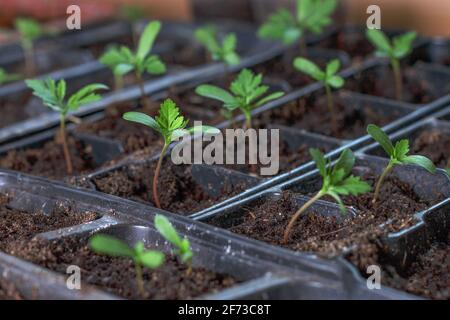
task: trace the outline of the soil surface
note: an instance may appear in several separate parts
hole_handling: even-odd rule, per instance
[[[56,206],[51,215],[43,213],[37,212],[30,213],[10,208],[7,204],[11,201],[6,194],[0,194],[0,250],[10,249],[14,247],[14,242],[20,240],[28,240],[36,234],[58,229],[73,226],[92,221],[98,218],[97,214],[93,212],[84,212],[86,213],[75,212],[65,205]]]
[[[54,179],[62,179],[67,176],[66,165],[62,144],[61,145],[55,136],[54,139],[45,143],[42,147],[30,148],[9,151],[8,153],[0,158],[0,167],[49,178]],[[91,147],[69,136],[68,139],[69,150],[72,158],[73,170],[73,175],[77,175],[86,172],[91,171],[97,167],[94,162],[92,153],[94,152]]]
[[[336,209],[336,215],[322,215],[313,208],[312,211],[298,220],[292,231],[289,243],[285,245],[282,241],[284,231],[291,217],[300,207],[293,198],[295,194],[291,192],[284,192],[279,200],[262,200],[258,203],[249,205],[242,210],[242,216],[234,221],[230,227],[231,231],[272,244],[283,246],[300,251],[314,252],[322,256],[330,257],[341,254],[352,247],[357,246],[357,250],[353,251],[350,259],[356,266],[366,266],[375,262],[378,256],[380,238],[390,232],[397,231],[412,225],[416,222],[413,213],[426,208],[429,204],[421,200],[408,185],[391,176],[384,182],[378,204],[372,205],[373,192],[368,193],[357,197],[349,196],[342,197],[345,204],[356,208],[357,214],[353,219],[349,212],[344,216]],[[362,178],[372,186],[375,182],[375,177],[369,168],[360,167]],[[220,218],[211,222],[216,225],[220,225]],[[388,223],[384,228],[380,228],[381,223]],[[333,203],[333,199],[324,199]]]
[[[193,167],[182,165],[178,166],[168,162],[166,158],[163,164],[159,178],[158,186],[160,201],[162,209],[181,214],[190,214],[210,206],[242,191],[247,187],[244,183],[240,184],[233,184],[225,182],[221,195],[216,197],[209,195],[195,180],[191,171]],[[151,188],[156,162],[144,164],[130,165],[121,170],[116,170],[109,172],[106,176],[94,179],[93,181],[98,191],[141,202],[149,202],[153,204],[152,187]],[[202,186],[206,188],[211,188],[211,186]]]
[[[166,255],[166,260],[163,266],[155,270],[150,271],[144,267],[143,272],[145,290],[145,296],[140,296],[136,283],[134,263],[129,259],[114,258],[93,253],[88,246],[86,240],[74,238],[69,238],[62,240],[56,240],[49,242],[39,239],[33,239],[33,241],[16,243],[16,247],[13,254],[21,258],[40,265],[44,267],[66,275],[67,265],[78,265],[82,270],[81,279],[91,285],[97,286],[108,292],[129,299],[191,299],[206,294],[211,294],[235,284],[236,280],[229,276],[216,273],[203,268],[194,267],[188,274],[188,267],[180,263],[174,258]]]
[[[23,298],[21,294],[12,283],[6,280],[7,279],[0,278],[0,300],[23,300]]]
[[[437,129],[431,130],[426,130],[421,133],[414,141],[412,148],[413,153],[419,154],[427,157],[432,160],[435,165],[441,168],[450,167],[450,132],[441,131]]]
[[[9,99],[0,98],[0,110],[2,110],[2,117],[0,117],[0,128],[3,128],[12,125],[17,122],[26,120],[38,114],[32,111],[34,110],[27,110],[25,106],[27,105],[28,101],[30,101],[30,95],[24,94],[19,97],[15,96]],[[21,111],[19,112],[19,108]]]
[[[382,284],[392,287],[417,295],[433,299],[441,299],[450,300],[450,247],[448,240],[447,243],[439,243],[435,244],[424,254],[419,256],[417,260],[408,268],[406,276],[402,276],[397,273],[394,267],[383,265]]]

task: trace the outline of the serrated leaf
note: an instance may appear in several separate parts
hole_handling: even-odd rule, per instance
[[[325,158],[323,154],[319,149],[311,148],[309,151],[313,159],[320,174],[324,179],[327,174],[326,167],[326,162]]]
[[[371,186],[367,183],[361,180],[361,178],[356,176],[351,175],[342,181],[335,189],[338,193],[345,195],[351,194],[355,196],[365,193],[369,192],[371,190]]]
[[[421,167],[425,169],[429,172],[431,173],[435,173],[436,172],[436,168],[432,161],[425,157],[420,155],[409,155],[411,156],[407,156],[402,159],[402,163],[407,164],[413,164]]]
[[[125,257],[134,258],[134,250],[127,245],[127,244],[120,240],[114,237],[107,235],[98,234],[92,237],[89,242],[90,247],[96,252],[102,254],[106,254],[110,256],[121,257]]]
[[[394,156],[397,160],[402,161],[402,160],[409,152],[409,141],[406,139],[404,139],[399,141],[395,144],[394,151]]]
[[[370,136],[381,145],[382,148],[384,149],[388,156],[394,156],[394,147],[392,143],[387,135],[382,129],[377,126],[373,124],[369,124],[367,128],[367,131]]]
[[[325,74],[316,64],[309,60],[302,58],[296,58],[294,61],[294,65],[296,69],[308,75],[318,81],[323,81],[325,78]]]
[[[136,55],[139,60],[143,61],[145,58],[150,52],[153,46],[155,40],[161,28],[161,23],[158,21],[151,21],[145,28],[140,38]]]

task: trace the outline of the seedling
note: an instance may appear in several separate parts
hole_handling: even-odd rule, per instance
[[[401,68],[399,60],[411,53],[412,49],[412,44],[417,36],[417,32],[409,32],[392,38],[392,44],[386,35],[381,30],[375,29],[369,29],[366,33],[368,40],[375,46],[377,50],[375,54],[380,57],[389,57],[393,71],[395,80],[395,84],[396,100],[402,100],[402,96],[403,86]]]
[[[30,76],[34,75],[35,71],[34,54],[34,48],[33,41],[45,34],[40,24],[36,21],[32,19],[28,18],[17,18],[15,21],[15,26],[21,36],[21,45],[24,52],[26,68],[26,75]]]
[[[140,38],[138,48],[134,54],[127,46],[122,46],[118,49],[110,49],[102,56],[101,61],[113,69],[114,73],[122,76],[134,70],[141,94],[143,104],[148,105],[144,89],[143,74],[146,72],[154,75],[166,73],[166,66],[157,55],[150,54],[155,40],[161,28],[161,23],[158,21],[153,21],[148,24],[144,30]]]
[[[152,186],[153,196],[156,207],[161,208],[158,192],[158,180],[162,162],[166,152],[171,143],[187,133],[194,133],[203,131],[209,133],[216,133],[219,131],[213,127],[205,126],[197,126],[187,129],[186,128],[189,120],[185,120],[183,116],[180,114],[179,109],[171,99],[167,99],[160,105],[159,115],[154,118],[146,114],[139,112],[128,112],[123,115],[123,119],[145,125],[158,132],[164,138],[164,145],[159,157],[154,174]]]
[[[136,280],[141,297],[145,297],[144,280],[143,282],[142,266],[152,270],[156,269],[161,266],[164,262],[165,257],[163,253],[155,250],[145,250],[144,244],[141,242],[136,243],[134,247],[131,247],[122,241],[109,235],[98,234],[91,237],[89,243],[91,248],[94,252],[114,257],[120,257],[129,258],[134,261]]]
[[[18,80],[22,77],[18,74],[7,73],[5,69],[0,68],[0,85],[1,85]]]
[[[258,31],[258,37],[265,39],[273,39],[281,41],[287,45],[300,41],[300,46],[302,55],[306,56],[306,46],[304,37],[307,32],[318,34],[323,33],[323,28],[332,23],[331,16],[335,10],[337,4],[337,0],[297,0],[296,14],[295,18],[287,9],[281,9],[269,17],[267,22],[262,25]]]
[[[108,87],[102,84],[91,84],[84,87],[66,99],[66,84],[65,80],[56,81],[52,79],[48,79],[46,80],[25,80],[27,86],[33,90],[33,94],[41,99],[46,106],[60,114],[60,137],[62,142],[64,154],[66,162],[67,173],[72,175],[73,169],[70,153],[67,142],[65,128],[65,122],[69,112],[78,110],[83,105],[97,101],[101,99],[101,96],[95,92],[101,90],[108,89]]]
[[[154,219],[154,223],[156,228],[162,236],[176,248],[174,252],[180,259],[182,263],[188,264],[190,266],[193,255],[190,247],[190,243],[187,237],[181,239],[181,238],[169,220],[164,216],[160,215],[156,215]]]
[[[103,64],[110,68],[114,76],[114,82],[115,90],[121,90],[123,87],[123,76],[132,70],[132,66],[127,64],[123,64],[123,58],[120,50],[116,47],[109,47],[105,52],[100,58],[99,61]]]
[[[232,113],[235,109],[240,109],[244,115],[246,120],[246,127],[251,129],[251,111],[255,108],[271,101],[279,98],[285,94],[282,92],[275,92],[264,97],[263,97],[269,89],[269,86],[261,85],[263,78],[262,74],[255,75],[253,72],[247,69],[243,69],[235,80],[230,85],[230,92],[212,85],[201,85],[196,88],[196,93],[201,96],[221,101],[226,112],[224,114],[231,119]]]
[[[240,60],[240,56],[236,53],[237,39],[235,33],[230,33],[225,36],[221,44],[220,44],[216,34],[216,28],[213,26],[206,26],[201,28],[196,29],[195,33],[195,37],[207,50],[211,56],[212,60],[217,61],[223,61],[226,65],[230,66],[239,64]]]
[[[351,150],[345,149],[341,154],[333,168],[329,162],[327,165],[324,155],[317,149],[310,149],[310,153],[322,178],[322,186],[318,193],[309,200],[294,214],[285,230],[283,240],[286,245],[288,243],[290,234],[293,227],[298,218],[313,204],[322,197],[326,195],[330,196],[336,200],[342,212],[346,213],[346,209],[339,195],[343,195],[345,196],[350,194],[356,196],[360,194],[367,193],[371,188],[367,183],[363,181],[358,177],[350,174],[355,162],[355,157]]]
[[[385,132],[376,125],[370,124],[367,128],[368,133],[374,140],[378,142],[390,158],[389,163],[383,171],[377,182],[373,200],[372,203],[376,203],[380,192],[383,181],[395,165],[413,164],[422,167],[431,173],[435,173],[436,169],[432,161],[425,157],[420,155],[408,155],[409,151],[409,141],[405,139],[398,141],[394,146],[393,144]]]
[[[333,97],[331,92],[331,88],[340,89],[344,84],[344,79],[336,74],[340,68],[341,65],[339,60],[335,59],[329,62],[326,66],[325,71],[323,71],[313,62],[303,58],[296,58],[294,61],[294,67],[298,70],[308,75],[317,81],[321,82],[324,85],[326,92],[328,109],[331,116],[333,132],[337,132],[337,126],[336,113],[334,109],[334,104]]]

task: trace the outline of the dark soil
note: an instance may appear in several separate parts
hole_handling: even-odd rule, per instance
[[[448,243],[438,243],[434,245],[424,254],[419,256],[416,262],[414,262],[410,268],[408,268],[406,276],[402,276],[397,273],[394,267],[385,265],[383,268],[382,280],[383,284],[392,287],[417,295],[433,299],[450,299],[450,245]]]
[[[62,179],[67,176],[66,165],[63,149],[61,144],[54,139],[47,142],[41,147],[29,148],[21,150],[14,150],[10,151],[5,155],[0,158],[0,167],[13,170],[54,179]],[[85,145],[69,136],[68,143],[72,159],[73,169],[73,175],[77,175],[97,168],[92,157],[92,147]]]
[[[5,279],[1,278],[0,279],[0,300],[23,300],[23,298],[21,294],[12,283]]]
[[[343,51],[349,54],[353,59],[361,60],[371,54],[374,50],[373,46],[366,39],[361,32],[356,32],[348,31],[350,32],[341,31],[329,37],[328,37],[323,41],[319,43],[319,47]]]
[[[299,251],[314,252],[322,256],[330,257],[341,254],[352,247],[357,246],[350,259],[356,266],[367,266],[377,260],[379,248],[379,239],[387,234],[412,225],[416,222],[413,213],[426,208],[429,204],[421,200],[408,185],[391,176],[384,183],[379,200],[375,206],[371,203],[373,192],[356,197],[352,196],[346,196],[342,198],[346,205],[354,207],[357,211],[357,216],[353,219],[350,214],[344,215],[322,215],[314,210],[300,218],[291,233],[290,242],[286,245],[282,243],[283,233],[291,217],[301,207],[296,203],[293,192],[284,192],[281,198],[276,200],[265,200],[244,208],[242,217],[236,220],[230,230],[234,232],[272,244],[286,247]],[[372,185],[375,183],[375,178],[370,169],[364,168],[363,179]],[[383,229],[379,226],[383,223],[387,223]],[[212,224],[220,223],[220,219],[216,221]],[[332,201],[332,199],[323,198],[325,200]]]
[[[257,117],[254,122],[256,126],[265,127],[270,124],[275,123],[306,130],[312,132],[341,139],[354,139],[366,134],[367,125],[372,123],[377,125],[382,126],[392,121],[398,117],[394,112],[388,115],[381,112],[376,112],[369,108],[366,108],[362,105],[351,105],[345,104],[335,97],[335,111],[337,123],[337,128],[335,131],[332,127],[331,115],[328,109],[324,96],[321,98],[312,97],[293,101],[283,106],[264,113]]]
[[[9,205],[10,200],[6,194],[0,194],[0,250],[8,250],[14,247],[14,242],[20,240],[28,240],[37,234],[49,231],[72,226],[92,221],[98,218],[97,214],[93,212],[83,212],[85,213],[74,212],[70,207],[62,205],[56,206],[51,215],[39,212],[30,213],[10,208]]]
[[[426,130],[421,133],[414,141],[412,148],[413,153],[423,155],[427,157],[432,160],[435,165],[441,168],[450,167],[450,132],[441,131],[437,129],[431,130]]]
[[[390,67],[379,67],[367,70],[346,81],[345,89],[355,91],[366,94],[378,96],[391,99],[395,99],[395,84],[393,73]],[[423,77],[413,68],[408,67],[402,69],[403,81],[402,101],[417,104],[429,103],[439,97],[433,93],[433,88],[434,84],[429,82]]]
[[[30,95],[24,94],[19,97],[16,96],[10,99],[0,98],[0,109],[2,113],[2,117],[0,117],[0,129],[11,125],[17,122],[26,120],[30,118],[34,115],[37,115],[31,110],[27,110],[23,107],[29,102]]]
[[[160,201],[162,209],[181,214],[190,214],[210,206],[242,191],[246,188],[246,185],[233,185],[230,183],[226,183],[219,197],[213,197],[206,192],[195,180],[191,172],[192,166],[174,165],[170,162],[166,158],[162,167],[158,186]],[[121,170],[112,171],[102,178],[97,178],[93,181],[96,186],[98,191],[141,202],[149,202],[153,204],[152,191],[152,183],[156,163],[153,162],[149,164],[130,165]],[[211,188],[211,186],[203,186],[206,188]]]
[[[143,273],[146,297],[140,296],[136,285],[134,264],[131,260],[122,258],[113,258],[92,253],[85,240],[71,238],[47,242],[37,239],[27,242],[17,243],[15,249],[11,253],[21,258],[40,265],[44,267],[66,275],[67,265],[77,265],[82,269],[81,279],[89,284],[97,286],[106,291],[119,296],[130,299],[191,299],[208,293],[210,294],[231,286],[235,284],[236,280],[229,276],[216,273],[203,268],[194,268],[188,274],[188,267],[178,262],[175,258],[167,256],[164,265],[158,269],[151,271],[145,268]]]

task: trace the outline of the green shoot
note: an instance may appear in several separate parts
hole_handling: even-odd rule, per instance
[[[158,179],[163,159],[166,152],[171,143],[186,133],[192,133],[204,131],[210,133],[217,133],[218,130],[212,127],[206,126],[198,126],[186,129],[189,120],[185,120],[183,116],[180,114],[179,109],[171,99],[167,99],[160,105],[159,115],[154,118],[146,114],[138,112],[128,112],[123,115],[123,119],[142,124],[158,132],[164,138],[164,145],[159,157],[154,174],[152,186],[153,196],[156,207],[161,208],[158,192]]]
[[[367,128],[367,132],[374,140],[378,142],[390,158],[390,160],[387,166],[383,171],[377,182],[373,200],[371,201],[375,204],[380,192],[383,181],[395,165],[413,164],[422,167],[433,174],[436,170],[435,166],[432,161],[425,157],[420,155],[408,155],[409,151],[409,141],[405,139],[398,141],[394,146],[393,144],[385,132],[376,125],[370,124]]]
[[[144,280],[143,281],[142,266],[152,270],[156,269],[161,266],[164,262],[165,257],[163,253],[155,250],[145,250],[144,244],[141,242],[136,243],[134,247],[130,247],[124,242],[112,236],[97,234],[90,238],[89,244],[92,250],[97,253],[107,255],[113,257],[120,257],[129,258],[134,261],[136,280],[141,297],[145,297]]]
[[[377,48],[376,55],[382,57],[388,57],[390,60],[394,75],[395,80],[396,96],[396,100],[402,100],[403,83],[402,80],[401,68],[399,60],[411,53],[412,49],[412,45],[417,36],[417,32],[409,32],[392,38],[392,44],[386,35],[381,30],[373,29],[369,29],[366,33],[368,40]]]
[[[137,49],[135,53],[131,51],[128,47],[122,46],[118,49],[109,49],[101,58],[101,62],[112,68],[114,73],[122,76],[132,71],[134,71],[140,90],[143,104],[148,105],[145,93],[143,79],[143,74],[146,73],[157,75],[158,74],[162,74],[166,72],[166,66],[157,55],[150,54],[155,40],[161,28],[161,23],[158,21],[153,21],[148,24],[141,35]]]
[[[35,20],[27,18],[17,18],[15,21],[15,26],[17,30],[21,36],[21,43],[23,51],[24,51],[26,68],[26,74],[29,76],[33,76],[35,72],[34,53],[34,48],[33,41],[45,34],[40,24]]]
[[[123,87],[123,76],[129,72],[133,69],[132,65],[122,63],[124,60],[120,51],[117,47],[109,47],[105,52],[100,58],[99,61],[103,64],[110,68],[114,76],[115,90],[121,90]]]
[[[230,116],[235,109],[240,109],[246,119],[246,127],[251,129],[251,111],[255,108],[271,101],[279,98],[285,94],[282,92],[275,92],[264,97],[263,97],[269,89],[269,86],[261,85],[263,78],[261,74],[256,75],[251,71],[247,69],[243,69],[235,80],[230,85],[230,92],[212,85],[201,85],[196,88],[196,93],[201,96],[221,101],[223,104],[223,108],[228,112],[224,113]]]
[[[297,0],[297,5],[295,18],[287,9],[281,9],[277,12],[269,17],[267,22],[262,25],[258,31],[258,37],[265,39],[272,39],[281,41],[287,45],[300,41],[302,55],[306,56],[306,46],[304,37],[307,32],[318,34],[323,33],[323,28],[332,23],[331,17],[337,5],[337,0]]]
[[[342,212],[347,212],[339,195],[357,195],[369,192],[371,188],[367,183],[363,181],[358,177],[351,174],[355,161],[355,157],[351,150],[345,149],[341,154],[333,168],[330,164],[327,165],[324,155],[317,149],[310,149],[310,152],[320,174],[322,178],[322,186],[318,193],[308,201],[294,214],[285,230],[283,240],[286,245],[288,242],[291,231],[295,223],[302,214],[313,204],[322,197],[326,195],[330,196],[335,199],[339,205]]]
[[[8,73],[4,69],[0,68],[0,85],[19,80],[22,77],[18,74],[14,74]]]
[[[154,219],[154,223],[156,228],[162,236],[176,248],[175,253],[180,259],[182,263],[185,263],[190,265],[193,255],[190,247],[190,243],[187,237],[181,239],[181,238],[171,223],[165,216],[161,215],[156,215]]]
[[[227,66],[235,65],[239,64],[240,60],[240,56],[236,53],[237,39],[235,33],[230,33],[225,36],[221,45],[217,39],[216,30],[214,26],[205,26],[207,27],[198,28],[195,32],[195,37],[199,43],[201,43],[207,50],[211,56],[212,60],[216,61],[220,61],[224,62]]]
[[[332,128],[334,132],[337,132],[337,126],[336,113],[334,109],[334,104],[333,97],[331,92],[331,88],[337,89],[342,87],[345,83],[343,78],[336,74],[340,68],[341,65],[339,60],[335,59],[329,62],[326,67],[324,72],[315,64],[313,62],[303,58],[296,58],[294,61],[294,67],[298,70],[308,75],[317,81],[321,82],[324,86],[326,91],[327,101],[328,108],[331,116],[332,124]]]
[[[100,100],[101,96],[95,92],[101,90],[108,89],[108,87],[102,84],[91,84],[84,87],[66,99],[66,82],[63,80],[56,81],[52,79],[48,79],[46,80],[25,80],[27,86],[33,90],[33,94],[42,100],[44,105],[57,112],[60,114],[60,137],[62,142],[66,163],[67,172],[69,175],[73,173],[73,168],[69,150],[66,137],[65,126],[66,117],[69,112],[78,110],[81,106]]]

